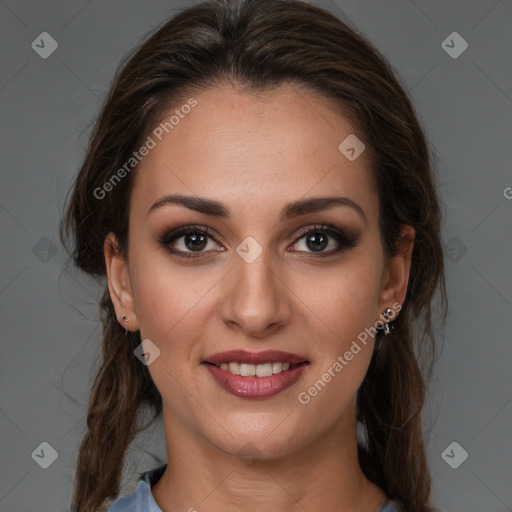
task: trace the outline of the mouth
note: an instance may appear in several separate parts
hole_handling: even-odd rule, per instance
[[[311,361],[298,355],[280,351],[249,352],[241,350],[236,350],[214,354],[201,362],[207,368],[214,379],[222,388],[236,396],[247,398],[268,398],[277,394],[295,384]]]
[[[291,363],[288,361],[268,362],[260,364],[242,363],[238,361],[223,362],[219,364],[216,364],[205,361],[204,363],[214,366],[228,372],[233,375],[239,375],[243,377],[267,377],[281,373],[285,371],[292,370],[299,366],[309,364],[309,361],[305,361],[298,363]]]

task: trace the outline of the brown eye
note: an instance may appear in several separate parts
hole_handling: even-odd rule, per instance
[[[329,240],[329,236],[324,233],[318,232],[317,233],[313,233],[306,236],[306,244],[311,250],[315,252],[322,251],[328,246]]]
[[[172,253],[178,255],[183,258],[192,258],[201,256],[201,253],[210,252],[204,250],[208,245],[208,241],[215,241],[209,230],[199,226],[185,226],[176,229],[165,234],[160,240],[160,244]]]
[[[189,233],[184,235],[183,236],[185,248],[186,247],[191,250],[196,251],[196,250],[200,251],[206,247],[208,240],[208,236],[204,234],[200,233]]]
[[[299,237],[297,242],[293,243],[296,248],[299,244],[299,240],[305,239],[305,249],[298,249],[299,252],[308,252],[317,253],[320,255],[328,255],[337,253],[346,248],[357,246],[357,237],[348,235],[334,226],[330,225],[322,224],[309,229]],[[334,239],[334,247],[331,247],[330,239]],[[325,251],[329,246],[331,250]]]

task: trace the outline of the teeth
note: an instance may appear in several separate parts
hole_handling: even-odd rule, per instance
[[[255,369],[256,375],[259,377],[264,377],[271,376],[273,373],[273,363],[268,363],[264,364],[256,365]]]
[[[252,364],[246,364],[242,363],[241,365],[240,363],[240,375],[245,376],[255,376],[256,372],[256,365]]]
[[[233,374],[238,375],[240,374],[240,363],[234,362],[230,362],[232,363],[225,363],[228,368],[224,368],[224,369],[228,369],[229,367],[229,372]]]
[[[224,362],[219,365],[221,369],[229,372],[234,375],[249,376],[267,377],[274,374],[278,374],[289,369],[291,365],[290,362],[278,362],[259,364],[259,365],[234,362]]]
[[[272,373],[275,374],[280,373],[282,370],[282,363],[280,362],[276,362],[272,363]]]

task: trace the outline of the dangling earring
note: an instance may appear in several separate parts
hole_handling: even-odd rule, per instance
[[[390,333],[390,327],[389,322],[387,322],[383,324],[377,324],[376,326],[377,330],[382,331],[383,331],[384,335],[389,335]],[[391,308],[388,308],[381,314],[387,319],[392,315],[393,311]],[[395,328],[391,324],[391,329]]]
[[[127,319],[126,315],[123,314],[121,318],[123,320],[127,323],[126,324],[128,323],[128,317]],[[125,327],[125,335],[126,337],[128,331]]]

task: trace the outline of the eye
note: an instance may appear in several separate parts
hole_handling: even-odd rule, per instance
[[[297,249],[301,252],[309,252],[316,253],[320,256],[326,256],[338,253],[345,248],[353,247],[357,247],[357,237],[348,235],[343,231],[330,224],[322,224],[311,227],[306,231],[300,235],[298,241],[293,244],[293,247],[300,247],[299,240],[305,239],[303,245],[306,249]],[[330,238],[335,240],[334,248],[331,247]],[[330,246],[330,250],[326,251],[324,250]]]
[[[209,229],[201,226],[183,226],[172,231],[166,234],[161,238],[160,243],[168,250],[172,253],[184,258],[192,258],[201,256],[201,254],[208,245],[209,242],[215,240]],[[170,246],[175,244],[177,247],[173,249]],[[192,253],[200,253],[196,255]]]
[[[305,238],[305,245],[306,249],[298,249],[298,252],[308,252],[315,253],[319,256],[326,256],[335,254],[341,252],[343,249],[357,246],[357,236],[349,236],[344,231],[329,224],[320,224],[311,227],[301,234],[297,240],[292,246],[295,252],[299,246],[299,241]],[[205,253],[215,251],[215,247],[207,250],[209,242],[215,242],[215,238],[210,230],[202,226],[183,226],[167,233],[159,240],[160,244],[170,252],[182,258],[195,258],[200,257]],[[327,251],[324,250],[331,245],[330,240],[335,240],[335,247]],[[221,252],[225,249],[217,249],[217,252]]]

